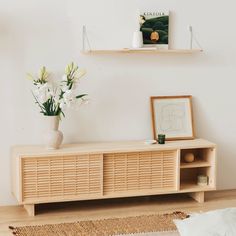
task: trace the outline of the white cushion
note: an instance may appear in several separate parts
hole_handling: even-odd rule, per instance
[[[212,211],[206,213],[194,215],[187,219],[183,220],[174,220],[174,221],[179,232],[181,236],[236,236],[236,208],[230,208],[228,209],[227,209]]]

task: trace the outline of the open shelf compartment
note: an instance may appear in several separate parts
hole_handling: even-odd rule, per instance
[[[213,189],[215,188],[215,181],[214,168],[212,167],[199,167],[195,168],[181,169],[180,176],[180,190],[191,190],[189,189],[202,191],[204,190]],[[198,185],[197,180],[199,175],[204,175],[208,177],[208,185],[204,186]]]
[[[180,152],[180,191],[201,191],[214,190],[216,185],[215,180],[215,148],[209,147],[205,148],[183,149]],[[204,175],[208,177],[208,185],[206,186],[202,186],[198,185],[197,181],[199,175]],[[190,153],[194,155],[194,161],[189,163],[185,161],[185,155],[187,154]]]
[[[185,149],[181,150],[180,167],[182,169],[193,168],[210,167],[214,165],[215,148],[198,148],[196,149]],[[186,162],[184,157],[188,154],[188,153],[190,153],[194,155],[194,161],[190,163]]]

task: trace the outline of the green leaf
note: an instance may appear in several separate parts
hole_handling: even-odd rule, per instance
[[[89,95],[87,94],[84,94],[76,96],[77,99],[84,98],[82,97]]]

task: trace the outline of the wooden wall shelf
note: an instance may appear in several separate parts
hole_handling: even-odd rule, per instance
[[[12,174],[13,182],[12,191],[20,204],[24,205],[30,215],[35,215],[35,204],[83,200],[102,199],[137,196],[154,195],[177,193],[188,193],[195,199],[200,202],[204,202],[204,192],[214,190],[216,186],[215,172],[216,160],[215,144],[201,139],[193,140],[168,142],[164,145],[146,145],[143,141],[137,142],[86,143],[70,145],[63,145],[61,149],[57,150],[48,150],[44,147],[38,146],[17,146],[12,149]],[[187,164],[183,163],[183,157],[185,152],[194,152],[197,158],[195,163]],[[203,187],[197,185],[197,175],[204,174],[208,176],[209,182],[207,186]]]
[[[111,50],[95,50],[81,51],[82,53],[86,55],[107,54],[154,54],[152,55],[159,54],[193,54],[203,52],[203,50],[199,49],[179,49],[161,50],[144,50],[126,49],[119,49],[115,50],[109,49]]]

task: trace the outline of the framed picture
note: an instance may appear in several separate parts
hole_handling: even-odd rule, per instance
[[[142,32],[143,36],[143,41],[144,47],[155,47],[159,49],[168,49],[169,41],[169,11],[156,11],[150,10],[152,11],[140,11],[139,21],[140,25],[140,31]]]
[[[192,112],[192,96],[188,95],[185,96],[165,96],[151,97],[151,109],[152,117],[153,135],[155,140],[159,139],[158,138],[158,134],[166,134],[166,140],[177,140],[194,139],[193,115]]]

